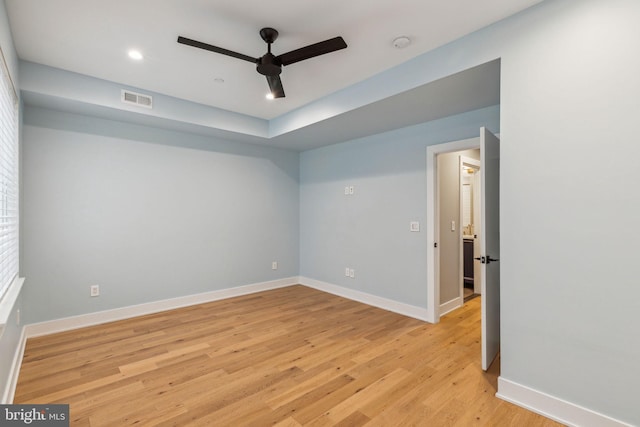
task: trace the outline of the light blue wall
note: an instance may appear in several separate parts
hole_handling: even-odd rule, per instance
[[[485,126],[495,132],[499,131],[499,108],[496,106],[345,143],[308,151],[301,153],[300,207],[301,227],[301,248],[300,271],[303,276],[416,306],[426,308],[426,260],[427,242],[425,232],[426,222],[426,147],[433,144],[477,137],[481,126]],[[423,230],[419,233],[409,232],[409,221],[420,221]],[[355,279],[345,277],[345,267],[355,268]],[[354,185],[355,195],[344,196],[344,187]]]
[[[640,104],[640,3],[636,0],[549,1],[514,20],[502,54],[501,152],[502,377],[639,426],[638,392],[640,349],[637,314],[640,308],[640,288],[636,269],[640,228],[635,226],[640,216],[640,192],[636,189]]]
[[[28,321],[36,322],[267,281],[298,275],[298,180],[299,154],[291,151],[225,142],[206,137],[169,131],[27,106],[25,110],[24,142],[23,269],[28,280],[25,291]],[[101,297],[90,298],[89,289],[92,284],[100,284]],[[271,261],[279,261],[279,270],[272,270]]]
[[[82,114],[91,114],[116,120],[128,121],[136,120],[159,127],[179,128],[189,126],[193,129],[216,129],[216,137],[225,138],[232,138],[235,131],[256,137],[254,141],[259,141],[259,137],[265,137],[268,133],[268,124],[266,120],[187,101],[166,95],[155,93],[84,75],[26,61],[20,61],[21,88],[26,98],[30,97],[46,98],[54,101],[61,110],[62,105],[74,112]],[[121,93],[123,89],[140,92],[153,97],[153,108],[143,108],[122,104]]]
[[[318,111],[346,111],[497,58],[501,59],[501,102],[500,111],[501,157],[502,378],[634,425],[640,425],[637,397],[640,353],[636,319],[640,292],[634,267],[640,233],[640,196],[634,187],[640,146],[637,142],[637,119],[640,115],[640,25],[640,3],[636,0],[548,0],[535,7],[277,119],[268,124],[271,136],[289,131],[293,124],[319,118]],[[425,147],[429,144],[474,136],[478,123],[452,118],[301,154],[299,196],[300,232],[288,232],[287,237],[300,238],[300,271],[303,275],[415,305],[425,306],[424,233],[408,233],[409,220],[425,221],[424,176]],[[219,166],[228,173],[213,176],[237,177],[234,166],[248,172],[260,163],[272,181],[266,186],[294,205],[298,188],[284,167],[259,161],[265,157],[234,154],[232,147],[212,151],[177,148],[175,138],[162,130],[126,128],[123,134],[101,135],[96,123],[83,130],[82,121],[70,119],[72,126],[27,126],[28,139],[53,159],[35,152],[26,167],[25,186],[36,177],[44,188],[51,188],[43,176],[57,170],[54,182],[65,183],[65,165],[88,179],[76,185],[91,199],[90,182],[100,177],[106,192],[105,170],[121,164],[133,184],[126,191],[136,213],[148,214],[135,187],[160,173],[144,162],[152,158],[169,170],[178,169],[208,177],[210,165]],[[24,298],[24,304],[53,317],[68,309],[96,311],[101,300],[113,305],[143,300],[138,290],[121,288],[117,279],[101,271],[96,255],[100,246],[76,255],[95,270],[71,261],[60,267],[46,258],[74,249],[52,244],[66,241],[61,229],[58,236],[44,233],[45,248],[24,248],[28,251],[40,251],[44,264],[37,280],[52,283]],[[88,218],[77,213],[72,222],[49,195],[42,195],[47,204],[34,200],[24,215],[41,215],[30,209],[53,209],[57,220],[72,230]],[[184,294],[207,287],[198,279],[208,272],[202,259],[194,260],[181,256],[182,266],[199,265],[188,284]],[[98,271],[109,285],[103,297],[93,301],[86,298],[91,271]],[[217,278],[241,281],[261,277],[262,266],[247,272],[235,269],[235,274],[213,271]],[[153,278],[171,286],[155,286],[165,296],[177,292],[168,267],[164,276]],[[106,244],[131,252],[121,244],[131,237],[104,234]],[[136,265],[127,264],[126,278],[145,279]],[[77,164],[50,149],[54,146],[71,155],[83,154]],[[111,210],[112,216],[91,212],[89,218],[124,220]],[[356,195],[347,199],[343,194],[344,185],[355,185]],[[346,265],[356,269],[356,279],[343,277]],[[80,211],[92,208],[63,194]],[[155,187],[151,206],[160,205],[160,189]],[[82,280],[66,281],[77,269]],[[149,138],[168,141],[167,145],[147,142]],[[174,182],[161,177],[160,183],[171,188]],[[144,166],[136,177],[133,161]],[[253,254],[257,264],[271,259]],[[56,298],[52,308],[46,308],[48,296]],[[120,296],[114,300],[108,289],[117,289]],[[42,163],[44,172],[27,170]],[[85,158],[98,169],[82,165]],[[395,271],[388,259],[400,264]],[[249,241],[243,229],[241,242]]]
[[[637,121],[640,116],[640,25],[640,3],[636,0],[548,0],[528,10],[422,56],[289,115],[311,118],[313,108],[343,101],[347,107],[380,98],[391,85],[395,93],[496,58],[501,58],[501,188],[502,378],[633,425],[640,425],[640,412],[637,408],[640,350],[636,316],[640,292],[634,267],[639,238],[640,194],[633,186],[640,146],[637,142]],[[423,307],[425,300],[424,244],[406,231],[410,219],[424,220],[423,188],[418,182],[424,156],[421,147],[409,155],[403,145],[396,151],[393,136],[380,136],[301,154],[301,273],[322,280]],[[340,191],[343,186],[353,183],[360,198],[344,198]],[[342,272],[349,262],[357,269],[356,279],[347,279]],[[465,137],[454,133],[432,139],[432,143]],[[286,129],[288,116],[274,123]]]

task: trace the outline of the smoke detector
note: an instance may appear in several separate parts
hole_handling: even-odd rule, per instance
[[[411,40],[409,37],[405,36],[399,36],[393,40],[393,46],[398,49],[402,49],[406,47],[411,44]]]

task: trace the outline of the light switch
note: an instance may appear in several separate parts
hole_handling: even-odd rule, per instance
[[[455,231],[456,229],[456,225],[455,221],[451,221],[451,231]]]
[[[419,232],[420,230],[420,223],[417,221],[414,221],[410,222],[410,231],[413,232]]]

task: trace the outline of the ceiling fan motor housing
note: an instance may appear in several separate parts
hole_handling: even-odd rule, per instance
[[[267,76],[276,76],[282,73],[282,66],[276,58],[272,53],[268,52],[260,58],[257,67],[257,71],[261,74]]]

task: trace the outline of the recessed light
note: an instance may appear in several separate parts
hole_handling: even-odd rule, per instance
[[[141,52],[137,50],[129,50],[128,55],[130,58],[135,60],[139,61],[143,59],[143,56]]]
[[[265,97],[267,98],[265,99],[271,100],[275,99],[275,95],[274,97],[273,93],[267,93]]]

